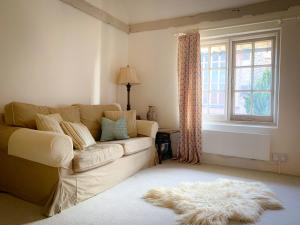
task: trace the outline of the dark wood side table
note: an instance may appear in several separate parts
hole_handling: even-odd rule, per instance
[[[171,159],[172,157],[172,156],[171,135],[180,131],[176,129],[160,128],[157,133],[155,143],[156,143],[156,147],[159,159],[159,164],[163,163],[162,162],[162,160]]]

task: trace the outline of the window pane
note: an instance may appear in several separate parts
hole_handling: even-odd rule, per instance
[[[211,92],[210,95],[210,99],[209,99],[210,104],[208,110],[209,110],[209,114],[218,115],[224,115],[225,111],[225,92]]]
[[[272,41],[270,40],[266,40],[264,41],[259,41],[255,42],[255,49],[254,64],[257,65],[270,65],[272,62],[272,52],[271,54],[272,48]]]
[[[219,45],[215,46],[212,46],[211,49],[211,68],[225,68],[226,66],[226,46],[224,45]]]
[[[203,116],[207,114],[208,114],[208,107],[206,106],[202,106],[202,112]]]
[[[209,98],[210,96],[209,101],[210,105],[217,105],[218,101],[218,99],[217,92],[211,92]]]
[[[216,70],[212,70],[211,73],[211,87],[210,85],[211,90],[215,90],[214,91],[218,90],[218,72],[220,72]]]
[[[209,90],[209,74],[208,70],[203,70],[202,73],[202,89],[206,91]]]
[[[226,70],[221,70],[219,76],[219,90],[225,91],[223,90],[225,90],[226,82]]]
[[[209,101],[208,103],[209,96],[208,92],[203,92],[202,95],[202,105],[208,105]]]
[[[245,43],[241,44],[236,44],[236,66],[249,66],[251,65],[252,53],[252,44],[250,43]]]
[[[271,89],[272,77],[271,67],[260,67],[258,68],[254,68],[254,81],[253,89],[256,90],[269,90]]]
[[[223,110],[225,107],[225,92],[218,92],[218,103],[221,107],[222,105]]]
[[[251,96],[250,92],[236,92],[234,98],[234,114],[237,115],[247,115],[251,114]]]
[[[238,68],[236,69],[235,70],[235,90],[251,90],[251,68]]]
[[[271,114],[271,93],[269,92],[254,92],[253,95],[253,111],[254,115],[261,116],[270,116]]]
[[[225,82],[226,70],[225,70],[219,69],[221,70],[211,70],[210,75],[210,85],[211,83],[210,87],[212,91],[223,90],[225,89]]]
[[[208,57],[209,59],[208,54],[208,48],[206,47],[202,47],[201,50],[201,68],[208,68],[209,64],[208,66]]]
[[[209,93],[205,91],[203,91],[202,94],[202,111],[203,115],[206,114],[208,114],[208,106],[209,100],[208,102],[209,98]]]

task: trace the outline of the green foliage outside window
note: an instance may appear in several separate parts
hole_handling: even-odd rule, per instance
[[[253,99],[253,112],[251,112],[251,95],[248,95],[244,97],[244,106],[246,110],[247,114],[261,115],[264,116],[270,115],[270,93],[260,92],[254,92],[252,97]],[[271,70],[269,69],[265,69],[261,77],[255,80],[254,89],[255,90],[269,90],[271,78]]]

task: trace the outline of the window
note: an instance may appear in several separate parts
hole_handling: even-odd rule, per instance
[[[276,65],[277,53],[278,33],[274,33],[262,34],[253,36],[231,37],[226,40],[219,40],[204,42],[201,46],[202,95],[202,104],[203,114],[205,118],[210,120],[235,121],[273,122],[276,120],[276,76],[277,70]]]
[[[217,116],[221,118],[225,116],[226,108],[226,88],[227,66],[227,44],[217,44],[215,45],[209,45],[201,47],[201,60],[202,80],[203,86],[202,84],[203,108],[203,112],[207,117],[212,116]]]

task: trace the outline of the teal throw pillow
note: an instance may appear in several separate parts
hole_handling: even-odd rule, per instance
[[[127,123],[125,118],[123,118],[123,117],[116,121],[111,120],[104,117],[103,117],[101,121],[101,127],[102,131],[101,136],[101,140],[99,141],[107,141],[116,140],[127,139],[129,138],[127,128]]]

